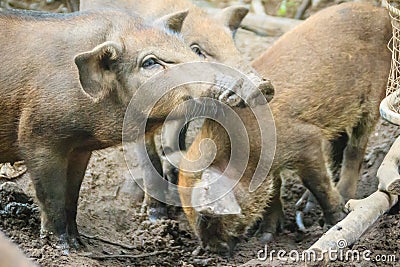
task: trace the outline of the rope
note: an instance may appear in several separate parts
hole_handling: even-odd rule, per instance
[[[400,10],[393,6],[386,0],[382,0],[382,5],[389,10],[390,14],[391,12],[392,14],[400,17]]]
[[[389,109],[399,114],[400,114],[400,10],[393,5],[393,1],[387,0],[382,0],[382,4],[385,8],[389,10],[393,32],[393,35],[388,45],[389,50],[392,52],[391,67],[388,79],[386,93],[387,96],[394,93],[386,103]]]

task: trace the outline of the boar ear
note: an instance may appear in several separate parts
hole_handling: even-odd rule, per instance
[[[224,9],[217,14],[216,15],[216,19],[221,22],[225,26],[229,28],[233,35],[235,34],[245,16],[248,14],[249,10],[247,7],[243,6],[231,6]]]
[[[113,68],[113,65],[117,60],[122,52],[121,46],[117,43],[109,41],[96,46],[93,50],[76,55],[74,61],[78,68],[81,86],[85,94],[89,96],[92,100],[97,101],[106,96],[111,89],[117,77],[117,76]]]
[[[161,26],[178,33],[180,33],[183,25],[183,23],[188,14],[189,10],[183,10],[185,11],[181,11],[166,15],[160,18],[155,21],[155,25]]]

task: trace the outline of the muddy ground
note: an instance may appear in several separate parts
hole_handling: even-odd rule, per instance
[[[14,199],[7,194],[0,194],[0,230],[19,246],[27,256],[37,263],[44,266],[238,266],[257,257],[257,252],[265,247],[255,237],[243,238],[237,247],[233,257],[226,258],[208,253],[193,256],[192,252],[199,244],[182,214],[174,220],[167,220],[152,224],[140,213],[141,199],[141,191],[134,188],[125,164],[121,148],[112,148],[93,153],[82,187],[79,204],[78,225],[87,246],[85,250],[64,255],[62,251],[39,239],[40,220],[37,206],[33,200],[18,196]],[[286,176],[283,196],[286,218],[284,229],[267,248],[276,250],[283,249],[287,251],[294,249],[301,251],[306,249],[322,235],[324,228],[321,224],[321,213],[317,211],[305,218],[308,229],[307,233],[300,233],[297,229],[294,216],[294,204],[305,190],[294,174]],[[362,251],[367,249],[373,252],[372,259],[376,254],[396,255],[397,263],[362,262],[353,266],[400,266],[400,230],[400,216],[398,207],[394,207],[390,213],[383,216],[352,248]],[[381,121],[372,135],[363,166],[358,191],[358,198],[365,197],[376,190],[377,184],[375,174],[385,154],[394,140],[400,133],[397,127]],[[240,30],[237,36],[238,47],[249,60],[259,55],[276,40],[276,37],[259,37],[250,32]],[[34,194],[29,175],[26,174],[14,181],[30,196]],[[9,206],[6,213],[4,209],[6,204],[14,201],[26,204],[21,207]],[[336,266],[344,266],[344,263],[337,263]],[[2,179],[0,184],[8,180]]]

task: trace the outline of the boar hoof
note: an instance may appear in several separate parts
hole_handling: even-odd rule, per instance
[[[59,238],[57,248],[60,248],[58,249],[62,250],[63,255],[69,255],[70,246],[69,246],[67,234],[62,234]]]
[[[260,238],[260,242],[263,244],[265,244],[269,243],[274,240],[274,238],[275,234],[273,233],[263,233]]]
[[[230,246],[229,247],[228,243],[219,240],[208,244],[205,249],[213,253],[214,253],[225,256],[230,256],[232,253]]]
[[[238,239],[234,237],[229,237],[229,241],[224,241],[218,238],[217,240],[217,238],[207,241],[207,243],[205,247],[206,250],[223,256],[227,256],[229,257],[233,255],[233,251],[238,241]]]
[[[158,220],[165,219],[167,218],[167,208],[164,206],[159,206],[157,207],[149,207],[148,210],[148,217],[150,222],[154,223]]]
[[[72,248],[76,250],[80,250],[86,247],[86,246],[80,237],[70,237],[69,243],[71,247]]]
[[[303,211],[305,213],[309,213],[316,209],[317,205],[317,201],[313,195],[311,194],[310,194],[306,203],[306,205]]]
[[[340,221],[347,216],[347,213],[344,212],[344,207],[341,208],[334,212],[328,213],[325,216],[324,214],[325,224],[327,224],[328,226],[332,226],[334,225]]]
[[[42,229],[40,232],[40,238],[42,241],[42,245],[50,245],[56,247],[56,248],[61,250],[63,255],[69,255],[70,246],[68,240],[68,234],[62,234],[58,236],[57,236],[53,233]]]
[[[267,225],[266,230],[264,227],[260,227],[254,235],[259,236],[260,243],[265,244],[269,243],[274,240],[277,233],[278,232],[282,232],[283,228],[283,218],[279,217],[268,222],[268,227]]]
[[[44,238],[42,233],[41,236],[41,238],[46,240],[45,242],[55,246],[56,248],[61,250],[63,255],[69,255],[70,249],[70,247],[68,241],[68,236],[67,234],[63,234],[59,236],[55,236],[54,234],[48,233]]]
[[[347,216],[347,213],[345,207],[345,202],[343,198],[341,196],[338,205],[336,205],[336,208],[330,210],[324,211],[324,216],[325,224],[330,225],[334,225],[340,221]]]

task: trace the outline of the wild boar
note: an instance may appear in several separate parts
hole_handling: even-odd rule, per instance
[[[362,160],[369,136],[379,117],[379,104],[384,95],[391,57],[387,45],[391,37],[391,27],[389,17],[386,10],[365,4],[348,3],[323,10],[280,38],[272,47],[251,64],[260,73],[271,78],[276,89],[276,94],[270,105],[275,119],[277,135],[277,146],[273,164],[269,175],[261,186],[253,193],[249,193],[249,185],[257,164],[260,153],[259,136],[256,120],[249,110],[243,109],[237,111],[246,126],[249,135],[250,147],[250,157],[246,170],[239,183],[233,191],[237,204],[241,209],[240,214],[221,215],[212,211],[213,203],[200,207],[193,207],[194,193],[202,189],[194,188],[204,180],[204,172],[179,171],[179,185],[183,187],[194,187],[190,192],[181,190],[180,194],[185,213],[192,227],[204,246],[214,251],[222,253],[230,253],[238,240],[259,218],[263,218],[259,231],[264,232],[263,240],[268,239],[275,233],[283,214],[280,193],[281,182],[280,171],[285,168],[296,170],[305,186],[310,190],[322,208],[326,224],[333,224],[342,219],[345,214],[342,209],[344,200],[354,196]],[[218,149],[214,162],[205,170],[218,178],[231,158],[229,136],[215,121],[207,120],[193,143],[188,150],[186,158],[181,164],[182,169],[186,168],[185,164],[202,156],[199,149],[200,142],[206,138],[213,140]],[[324,144],[341,137],[342,132],[349,133],[349,140],[344,152],[343,168],[338,186],[334,186],[324,160]],[[213,187],[222,186],[218,181],[203,190]],[[222,177],[223,182],[230,177]]]
[[[120,9],[134,11],[149,20],[153,20],[171,13],[187,9],[189,13],[182,28],[182,34],[187,45],[202,59],[209,61],[222,63],[239,70],[249,77],[255,83],[256,89],[260,90],[269,100],[273,95],[273,87],[270,81],[265,77],[261,78],[258,74],[241,55],[235,46],[233,38],[242,20],[248,14],[248,8],[241,6],[234,6],[226,8],[217,14],[213,15],[209,15],[203,10],[187,0],[156,0],[151,2],[144,0],[80,0],[80,10],[108,8]],[[154,143],[154,137],[151,132],[146,138],[146,151],[138,150],[138,156],[141,162],[147,162],[147,157],[149,157],[154,168],[143,165],[144,175],[143,173],[145,191],[158,196],[158,200],[146,195],[144,205],[152,221],[167,215],[167,211],[165,203],[167,197],[159,193],[169,191],[159,180],[159,176],[163,176],[172,181],[176,180],[173,169],[176,168],[171,164],[163,162],[162,164]],[[165,136],[163,136],[163,152],[167,157],[177,151],[181,150],[185,150],[185,136],[186,128],[179,127],[182,123],[166,124]],[[179,142],[175,142],[179,134]],[[239,105],[244,104],[239,101]]]
[[[178,33],[188,12],[179,12],[155,22],[156,27],[146,24],[136,15],[116,11],[86,12],[62,15],[27,11],[9,11],[0,13],[0,55],[2,62],[0,69],[0,88],[2,96],[0,103],[1,114],[0,119],[0,162],[12,162],[24,159],[33,182],[41,210],[41,237],[49,236],[58,238],[64,248],[68,247],[67,240],[75,247],[79,247],[79,236],[76,223],[77,205],[81,183],[92,151],[121,143],[124,116],[129,103],[138,88],[156,74],[181,63],[197,61],[198,57],[185,45]],[[207,87],[203,91],[186,86],[177,90],[172,90],[157,102],[146,121],[150,129],[158,127],[174,108],[191,98],[207,93]],[[136,106],[137,118],[143,115],[139,111],[148,107]],[[134,130],[137,121],[133,121],[131,126]],[[181,115],[186,111],[180,109]]]

